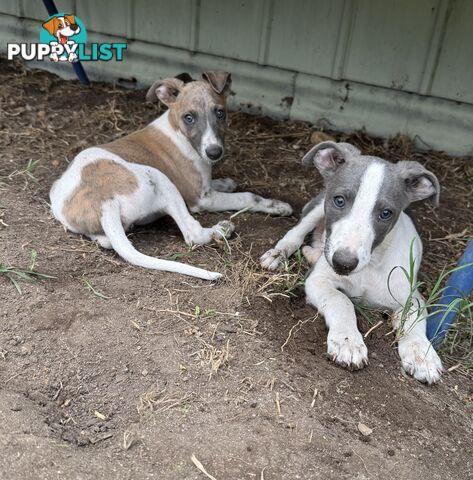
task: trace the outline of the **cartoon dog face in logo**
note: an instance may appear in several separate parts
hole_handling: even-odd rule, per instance
[[[65,15],[63,16],[53,17],[42,25],[53,37],[57,38],[58,42],[51,42],[51,45],[58,44],[64,45],[67,44],[72,44],[76,43],[68,38],[79,33],[81,27],[77,24],[73,15]],[[62,61],[66,61],[72,62],[77,59],[77,55],[72,52],[66,57],[59,57],[57,53],[53,53],[50,55],[50,59],[55,62]]]

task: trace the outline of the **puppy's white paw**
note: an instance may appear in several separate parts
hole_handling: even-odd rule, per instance
[[[212,236],[212,237],[215,241],[223,238],[221,237],[228,238],[231,236],[235,229],[235,227],[233,223],[229,221],[225,220],[223,220],[213,227],[214,232]]]
[[[413,340],[400,338],[398,345],[398,350],[403,369],[417,380],[424,383],[432,384],[439,381],[443,370],[442,362],[434,348],[427,339],[423,340],[415,339]]]
[[[320,257],[323,251],[323,245],[319,248],[315,248],[311,246],[305,245],[301,250],[303,255],[306,259],[307,261],[310,265],[314,265]]]
[[[291,206],[288,203],[277,200],[270,200],[270,203],[268,207],[268,213],[281,216],[289,216],[292,214],[293,210]]]
[[[230,193],[235,191],[236,190],[238,185],[237,182],[232,179],[227,177],[228,178],[224,178],[212,180],[212,188],[213,188],[218,191],[222,192],[226,192]]]
[[[284,265],[286,261],[286,256],[284,252],[280,250],[276,249],[270,249],[265,253],[261,256],[260,261],[262,268],[271,271],[275,271],[281,269]]]
[[[332,333],[329,331],[327,339],[327,355],[335,362],[346,368],[353,369],[360,369],[368,364],[368,351],[361,334],[358,332],[334,332]]]
[[[221,278],[222,278],[222,274],[221,274],[217,272],[213,272],[209,271],[208,273],[208,277],[207,279],[211,281],[215,281]]]

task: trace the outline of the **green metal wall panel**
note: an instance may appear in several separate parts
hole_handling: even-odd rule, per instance
[[[48,16],[42,0],[17,0],[17,2],[20,6],[23,17],[44,21],[47,16]],[[76,4],[75,0],[59,0],[55,2],[59,12],[60,11],[67,13],[76,13]],[[0,4],[4,3],[0,1]]]
[[[355,5],[352,27],[344,73],[345,78],[363,83],[408,91],[417,91],[422,80],[424,66],[435,23],[439,0],[358,0]]]
[[[264,59],[264,63],[292,70],[324,76],[331,76],[339,38],[341,24],[330,19],[341,19],[343,14],[344,0],[327,1],[323,0],[315,0],[311,2],[300,0],[289,2],[285,0],[275,0],[271,10],[271,19],[268,43],[266,48],[267,52]]]
[[[20,16],[21,14],[20,2],[17,0],[1,0],[0,3],[0,13],[2,13],[10,15]]]
[[[257,62],[259,57],[259,50],[265,2],[261,1],[241,0],[206,0],[200,3],[198,38],[197,47],[198,51],[246,61]]]
[[[77,0],[76,5],[76,14],[85,22],[87,29],[96,32],[104,33],[117,36],[128,37],[129,33],[130,15],[129,17],[130,3],[134,0],[114,0],[113,2],[92,0]]]
[[[473,103],[473,0],[457,0],[454,5],[449,11],[445,34],[440,51],[436,70],[431,91],[431,95]]]
[[[195,23],[195,17],[198,7],[198,3],[193,0],[161,0],[157,2],[153,0],[135,0],[133,3],[133,38],[149,42],[189,49],[192,50],[194,46],[195,31],[194,27]]]

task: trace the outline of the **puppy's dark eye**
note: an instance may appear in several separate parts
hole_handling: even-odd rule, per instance
[[[195,120],[195,117],[191,114],[187,114],[182,118],[184,118],[184,122],[189,125],[190,125],[194,124]]]
[[[380,212],[379,217],[380,219],[385,221],[390,219],[392,217],[393,213],[391,210],[387,209],[384,209]]]
[[[221,120],[223,120],[225,118],[226,114],[224,110],[222,109],[217,109],[216,114],[217,118]]]
[[[345,199],[342,195],[338,195],[334,197],[333,200],[334,205],[338,208],[344,208],[345,204]]]

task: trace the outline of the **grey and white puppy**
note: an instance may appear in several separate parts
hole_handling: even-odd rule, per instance
[[[416,161],[402,161],[394,164],[377,157],[362,155],[358,149],[347,143],[322,142],[311,149],[303,159],[303,164],[314,164],[324,178],[325,191],[306,205],[301,220],[270,250],[261,257],[262,267],[275,271],[304,243],[305,236],[322,224],[325,228],[316,237],[311,247],[305,248],[302,252],[315,264],[305,283],[306,298],[325,318],[328,329],[327,348],[329,356],[336,362],[346,367],[359,369],[368,363],[368,352],[362,336],[358,329],[354,306],[350,298],[357,299],[368,305],[390,309],[394,312],[393,324],[397,331],[398,350],[404,370],[420,381],[431,384],[439,380],[443,369],[441,361],[426,336],[426,311],[423,297],[410,285],[415,285],[422,254],[422,244],[413,222],[404,211],[412,202],[429,198],[438,203],[440,187],[436,176]],[[413,278],[408,278],[411,250],[414,259]]]

